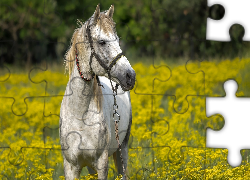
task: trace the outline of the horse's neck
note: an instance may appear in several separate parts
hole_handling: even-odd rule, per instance
[[[68,84],[67,91],[69,92],[66,94],[71,94],[68,98],[68,102],[67,102],[70,107],[72,113],[75,113],[71,115],[73,115],[79,118],[82,118],[84,114],[88,111],[90,103],[93,98],[93,89],[94,91],[93,84],[93,79],[89,82],[87,82],[82,79],[81,78],[78,71],[76,67],[76,65],[74,65],[74,69],[72,72],[70,80]]]

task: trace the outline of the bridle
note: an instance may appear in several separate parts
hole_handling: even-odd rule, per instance
[[[76,63],[77,67],[80,77],[85,81],[91,81],[95,75],[98,85],[103,87],[104,89],[103,85],[100,84],[99,77],[96,75],[94,73],[91,66],[93,57],[95,57],[98,62],[104,69],[108,75],[111,85],[113,93],[114,100],[113,109],[113,118],[115,125],[115,133],[118,146],[120,153],[121,163],[122,161],[123,172],[125,176],[126,177],[124,165],[122,155],[121,149],[121,145],[119,141],[118,123],[120,120],[120,116],[117,111],[118,110],[118,106],[116,102],[116,98],[118,86],[118,84],[114,87],[111,80],[111,72],[110,74],[111,69],[124,54],[123,53],[119,53],[111,62],[109,66],[106,65],[100,58],[98,54],[97,55],[93,46],[93,41],[91,37],[90,27],[89,22],[90,24],[90,20],[89,19],[86,30],[87,35],[91,50],[90,60],[89,63],[91,76],[92,76],[91,79],[84,78],[83,73],[82,74],[80,67],[78,57],[77,47],[75,45]],[[115,116],[117,116],[117,119],[115,119]]]
[[[90,20],[89,19],[87,26],[86,31],[89,43],[91,50],[90,60],[89,63],[90,69],[91,79],[88,79],[84,77],[82,72],[81,71],[79,63],[78,56],[77,48],[75,45],[76,57],[76,63],[79,74],[81,78],[85,81],[90,81],[95,75],[99,86],[101,86],[103,87],[100,83],[98,76],[94,74],[94,73],[91,66],[93,57],[95,57],[98,62],[104,69],[108,75],[109,78],[112,86],[112,90],[114,91],[115,90],[112,84],[111,79],[111,75],[110,73],[111,69],[124,54],[122,52],[117,55],[111,62],[109,66],[108,66],[101,60],[99,56],[95,51],[94,47],[93,46],[93,41],[91,37],[90,26],[94,25],[96,24],[88,25],[90,24]]]

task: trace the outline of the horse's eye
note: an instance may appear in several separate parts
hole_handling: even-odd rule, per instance
[[[100,40],[98,43],[101,45],[105,45],[107,43],[103,40]]]

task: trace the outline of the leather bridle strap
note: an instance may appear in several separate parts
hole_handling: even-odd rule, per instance
[[[117,90],[117,86],[114,88],[111,81],[111,76],[110,72],[112,68],[117,62],[124,54],[123,53],[119,53],[111,62],[109,66],[108,66],[103,62],[95,51],[93,45],[93,41],[91,37],[90,27],[89,23],[91,22],[89,20],[87,26],[86,30],[88,38],[89,44],[90,44],[91,52],[89,64],[90,68],[90,72],[88,72],[92,74],[92,79],[95,76],[96,76],[97,81],[98,85],[103,87],[100,83],[99,77],[93,73],[92,67],[91,66],[93,57],[95,57],[98,62],[104,69],[108,75],[108,77],[109,77],[113,92]],[[77,68],[79,72],[81,78],[86,81],[90,81],[91,79],[85,79],[80,69],[79,61],[78,59],[78,55],[77,46],[75,51],[76,53],[76,62]]]
[[[109,66],[105,66],[107,65],[105,64],[104,63],[96,53],[93,46],[93,41],[91,37],[91,34],[89,25],[88,24],[86,29],[87,33],[88,39],[90,46],[91,50],[91,54],[89,63],[91,71],[93,72],[91,66],[92,62],[92,58],[95,57],[99,64],[104,68],[108,75],[109,74],[110,74],[111,69],[116,63],[124,54],[123,53],[119,53],[112,61]]]

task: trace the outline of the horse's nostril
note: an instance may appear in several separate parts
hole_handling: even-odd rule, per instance
[[[126,75],[126,81],[127,85],[131,86],[132,84],[131,76],[128,72]]]
[[[128,73],[127,72],[126,77],[127,79],[131,79],[131,75]]]

